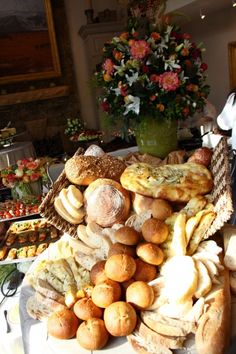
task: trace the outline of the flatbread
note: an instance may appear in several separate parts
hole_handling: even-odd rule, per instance
[[[204,166],[199,164],[191,163],[177,164],[154,167],[145,163],[136,163],[127,167],[121,176],[120,180],[123,187],[128,190],[137,193],[150,197],[165,199],[174,202],[176,201],[181,202],[188,202],[189,200],[197,195],[203,195],[210,192],[213,186],[213,179],[209,170]]]

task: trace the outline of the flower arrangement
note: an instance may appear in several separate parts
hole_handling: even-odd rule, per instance
[[[205,99],[209,93],[209,86],[205,84],[207,65],[202,60],[203,47],[191,41],[189,33],[182,33],[180,27],[170,24],[167,20],[155,26],[148,24],[144,31],[139,31],[138,27],[133,26],[127,31],[113,38],[103,46],[103,61],[98,67],[94,77],[98,87],[102,87],[102,93],[99,97],[100,107],[107,117],[112,118],[113,123],[122,121],[123,130],[126,130],[140,122],[142,115],[147,114],[163,119],[180,120],[190,117],[197,111],[201,112],[205,104]]]
[[[8,167],[0,171],[0,176],[2,180],[3,185],[9,188],[14,188],[17,184],[21,183],[26,184],[37,181],[40,179],[45,180],[47,179],[47,175],[45,169],[43,165],[44,162],[40,159],[27,158],[29,159],[25,159],[19,160],[15,164]]]
[[[67,125],[65,131],[65,135],[67,135],[71,141],[86,141],[95,139],[99,139],[102,137],[102,133],[100,131],[93,129],[86,129],[85,127],[85,123],[81,122],[79,118],[68,118],[67,121]]]

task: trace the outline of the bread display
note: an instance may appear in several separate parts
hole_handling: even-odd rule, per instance
[[[204,161],[193,163],[183,161],[184,154],[173,154],[177,164],[165,165],[155,160],[156,167],[152,166],[153,159],[147,157],[145,162],[127,163],[128,167],[120,174],[120,178],[111,177],[97,172],[98,160],[96,167],[92,165],[96,159],[107,159],[106,154],[95,157],[91,151],[87,156],[73,156],[72,167],[76,163],[81,164],[73,170],[68,162],[63,181],[54,196],[54,202],[58,198],[66,211],[65,216],[61,223],[68,226],[68,233],[73,237],[67,245],[58,249],[61,257],[57,257],[54,252],[50,252],[50,258],[37,270],[35,278],[41,278],[38,282],[31,280],[37,294],[28,300],[27,308],[35,317],[45,320],[62,306],[73,312],[82,324],[78,327],[76,337],[79,344],[89,350],[96,350],[106,346],[109,336],[127,336],[134,349],[143,353],[170,353],[177,349],[181,349],[181,353],[203,353],[204,342],[210,354],[210,343],[219,348],[219,354],[223,354],[227,344],[227,336],[225,332],[230,323],[226,305],[231,301],[228,293],[223,289],[227,275],[224,270],[222,248],[213,240],[206,240],[209,236],[209,231],[218,226],[219,210],[215,205],[215,196],[210,195],[213,185],[213,176]],[[84,212],[80,222],[72,223],[80,218],[80,211]],[[218,305],[220,307],[219,318],[215,318]],[[232,290],[234,286],[232,273],[231,278]],[[233,256],[233,252],[228,251],[228,255]]]
[[[123,187],[128,190],[148,197],[161,198],[174,202],[175,201],[188,202],[193,196],[206,194],[211,191],[213,184],[213,180],[210,171],[204,166],[199,164],[189,163],[173,165],[167,165],[156,167],[143,163],[138,163],[127,167],[121,176],[120,180]]]
[[[125,168],[124,162],[116,158],[106,154],[98,157],[92,156],[86,156],[82,155],[73,157],[68,160],[65,165],[65,172],[68,179],[72,184],[79,185],[83,185],[87,186],[94,181],[99,178],[106,178],[114,180],[119,182],[120,177]]]

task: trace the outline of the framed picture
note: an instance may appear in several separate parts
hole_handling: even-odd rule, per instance
[[[230,42],[228,45],[229,62],[229,66],[230,84],[230,89],[232,89],[236,87],[236,41],[234,42]]]
[[[0,0],[0,79],[0,85],[21,81],[30,80],[44,79],[61,76],[61,71],[60,64],[54,28],[51,5],[50,0]]]

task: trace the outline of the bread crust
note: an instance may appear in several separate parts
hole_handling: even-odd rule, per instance
[[[199,325],[195,337],[195,341],[197,353],[202,354],[224,354],[229,346],[230,336],[230,329],[231,325],[230,321],[231,315],[231,300],[229,282],[229,273],[226,268],[223,273],[221,278],[222,284],[214,288],[206,297],[206,302],[210,305],[208,309],[205,314],[201,317],[199,321]]]
[[[105,155],[99,157],[91,156],[86,156],[82,155],[73,157],[68,160],[65,165],[65,170],[66,176],[70,182],[79,185],[83,185],[87,186],[92,182],[99,178],[106,178],[113,179],[119,183],[120,177],[126,166],[125,166],[124,162],[114,157],[105,154]]]

